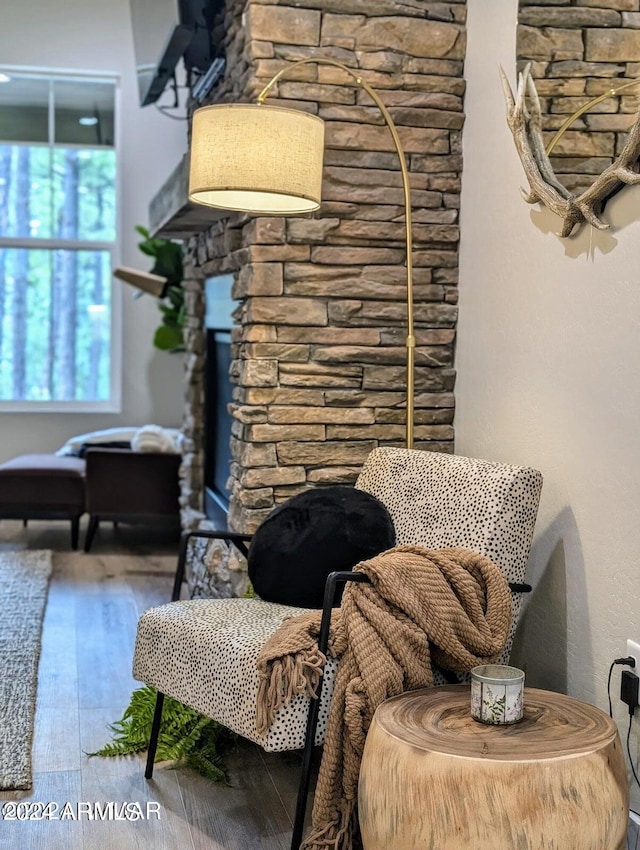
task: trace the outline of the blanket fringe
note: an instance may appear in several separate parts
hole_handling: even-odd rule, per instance
[[[259,686],[257,700],[257,715],[256,720],[258,734],[266,734],[274,720],[276,712],[282,707],[288,705],[299,693],[312,698],[316,698],[316,690],[327,657],[316,648],[303,653],[289,654],[272,661],[268,669],[259,669]]]
[[[355,850],[354,837],[354,831],[352,821],[354,817],[355,803],[342,800],[339,806],[339,818],[331,821],[319,827],[312,828],[302,844],[299,850],[326,850],[330,848],[334,850]]]

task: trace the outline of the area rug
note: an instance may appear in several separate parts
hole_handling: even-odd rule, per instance
[[[37,676],[43,618],[52,566],[52,554],[49,550],[36,551],[0,551],[0,790],[31,788],[31,750],[34,725]]]

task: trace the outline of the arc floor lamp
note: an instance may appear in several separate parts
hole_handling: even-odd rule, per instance
[[[222,104],[202,107],[193,113],[189,187],[189,198],[192,202],[217,208],[265,215],[289,215],[313,212],[320,207],[324,145],[324,120],[299,110],[263,105],[271,89],[279,80],[301,65],[312,64],[337,67],[346,73],[368,94],[378,107],[391,133],[399,159],[404,193],[407,285],[406,290],[407,314],[406,361],[407,372],[406,445],[410,449],[413,445],[414,393],[414,354],[411,196],[405,156],[395,123],[381,99],[356,71],[335,60],[320,58],[311,58],[292,63],[274,76],[258,95],[257,104]]]

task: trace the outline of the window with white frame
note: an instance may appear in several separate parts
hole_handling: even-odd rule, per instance
[[[112,268],[116,243],[116,218],[115,81],[7,72],[0,74],[0,312],[0,408],[83,410],[115,408],[119,391],[113,366]]]

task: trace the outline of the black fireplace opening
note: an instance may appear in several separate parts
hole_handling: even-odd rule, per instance
[[[231,458],[230,442],[232,418],[229,412],[229,404],[232,399],[232,385],[230,377],[231,355],[231,312],[234,306],[230,296],[232,277],[226,275],[207,279],[205,283],[206,301],[205,326],[206,330],[205,405],[204,459],[205,513],[218,527],[225,528],[230,495],[227,485],[230,472]]]

